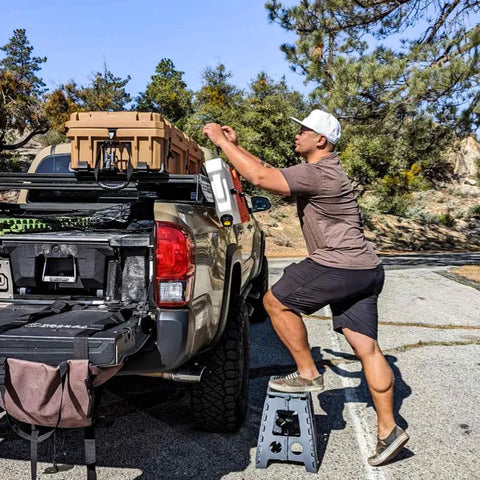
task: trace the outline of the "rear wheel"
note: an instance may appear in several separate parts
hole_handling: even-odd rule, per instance
[[[206,367],[200,383],[192,385],[191,394],[191,404],[194,422],[199,429],[218,432],[232,432],[237,430],[242,424],[245,419],[248,401],[249,355],[249,323],[244,300],[238,295],[231,303],[226,326],[222,337],[218,344],[204,356],[203,361]]]

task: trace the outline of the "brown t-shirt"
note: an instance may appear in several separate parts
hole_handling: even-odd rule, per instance
[[[304,163],[287,168],[281,170],[290,188],[292,196],[297,198],[297,208],[301,226],[310,258],[323,265],[339,268],[352,269],[369,269],[374,268],[381,263],[370,243],[365,238],[358,205],[350,182],[342,168],[337,154],[333,153],[315,163]]]

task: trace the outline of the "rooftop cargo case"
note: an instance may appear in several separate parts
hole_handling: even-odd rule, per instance
[[[173,173],[199,173],[203,159],[203,153],[197,144],[158,113],[140,112],[77,112],[72,114],[67,124],[67,136],[71,141],[71,166],[74,170],[87,168],[94,169],[101,145],[110,139],[109,134],[113,136],[114,141],[124,145],[128,144],[131,151],[131,162],[134,169],[148,169]],[[127,148],[116,148],[115,154],[116,166],[119,170],[126,171],[129,153]]]

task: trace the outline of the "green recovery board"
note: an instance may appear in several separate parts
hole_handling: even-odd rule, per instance
[[[24,218],[0,218],[0,235],[11,233],[21,233],[60,230],[65,229],[87,227],[90,225],[91,217],[57,217],[57,218],[45,220],[46,219]]]

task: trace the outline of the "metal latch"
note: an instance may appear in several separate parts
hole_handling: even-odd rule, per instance
[[[67,257],[45,257],[45,261],[43,269],[42,281],[46,282],[65,283],[75,283],[77,279],[77,274],[75,258],[72,256]]]

